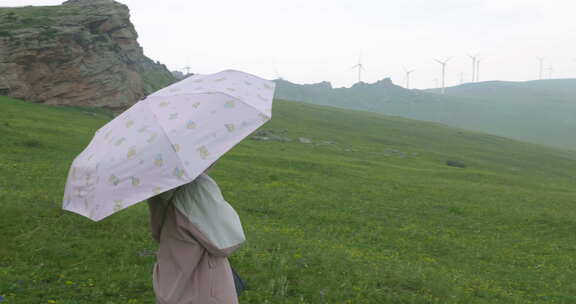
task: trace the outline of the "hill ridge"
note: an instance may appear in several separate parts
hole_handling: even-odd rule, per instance
[[[547,80],[522,82],[493,81],[477,83],[471,83],[446,88],[446,94],[442,95],[438,89],[418,90],[409,90],[394,84],[388,78],[374,83],[358,83],[349,88],[334,88],[327,82],[305,85],[296,84],[283,80],[277,80],[277,98],[338,107],[343,108],[368,111],[426,121],[440,122],[452,126],[494,134],[531,142],[565,148],[576,149],[576,139],[571,135],[576,133],[576,83],[576,79]]]

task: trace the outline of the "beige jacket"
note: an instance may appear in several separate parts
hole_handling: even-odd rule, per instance
[[[238,216],[234,210],[224,199],[216,183],[207,174],[203,174],[194,181],[150,199],[149,204],[152,234],[154,238],[160,245],[154,270],[153,281],[157,304],[234,304],[238,302],[230,266],[226,257],[239,247],[245,240],[243,231]]]

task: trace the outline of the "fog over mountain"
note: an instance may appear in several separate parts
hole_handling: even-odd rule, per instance
[[[360,82],[349,88],[334,88],[327,82],[300,85],[284,80],[277,80],[277,98],[288,100],[300,101],[349,109],[368,111],[415,119],[442,123],[452,126],[514,138],[531,142],[559,147],[576,149],[576,79],[552,79],[523,82],[492,81],[488,82],[470,83],[447,88],[444,95],[438,89],[426,90],[409,90],[394,84],[387,78],[373,83]]]

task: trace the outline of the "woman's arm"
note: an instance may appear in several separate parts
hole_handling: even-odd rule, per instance
[[[167,205],[165,201],[159,196],[155,196],[147,200],[150,213],[150,223],[151,233],[154,240],[160,243],[161,228],[165,210],[166,205]]]
[[[150,214],[150,224],[152,236],[157,242],[160,242],[162,227],[164,224],[165,219],[168,206],[170,202],[174,197],[178,187],[164,192],[148,199],[148,203]]]

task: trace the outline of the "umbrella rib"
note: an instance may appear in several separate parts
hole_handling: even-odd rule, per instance
[[[265,113],[265,111],[263,111],[252,105],[252,104],[248,103],[241,99],[237,97],[224,92],[217,92],[217,94],[221,94],[241,102],[255,109],[260,113],[264,115],[269,119],[271,119],[271,114],[270,116]],[[171,96],[185,96],[203,94],[209,94],[213,92],[203,91],[201,91],[196,93],[178,94],[173,94],[169,96]],[[148,97],[154,98],[167,97],[169,97],[167,96],[156,96],[152,95]],[[273,99],[272,97],[272,101],[273,103]]]
[[[253,108],[257,110],[257,112],[258,112],[264,115],[270,119],[272,118],[268,116],[268,115],[256,107],[251,104],[246,102],[239,98],[224,92],[217,92],[221,94],[222,94],[239,101],[244,103]]]
[[[174,143],[171,140],[163,126],[159,123],[159,120],[148,101],[144,99],[144,102],[146,105],[148,109],[152,114],[158,123],[160,127],[161,132],[164,134],[171,146],[170,148],[176,155],[181,164],[184,171],[184,172],[188,172],[184,165],[184,161],[181,158],[178,152],[174,151],[173,147]]]
[[[243,103],[254,109],[259,113],[265,116],[269,120],[271,119],[271,115],[269,115],[255,106],[235,96],[228,94],[224,92],[217,92],[230,98]],[[155,113],[152,109],[151,105],[147,99],[143,100],[143,101],[156,120],[156,121],[160,121]],[[164,134],[168,141],[172,146],[174,145],[170,137],[161,124],[160,126],[161,132]],[[178,152],[174,151],[178,159],[182,165],[183,170],[188,173],[188,169],[184,166],[184,162]],[[196,95],[210,93],[212,92],[201,92],[203,91],[195,93],[189,94],[174,94],[170,96],[183,96]],[[152,95],[148,98],[156,98],[167,97],[165,96],[156,96]]]

